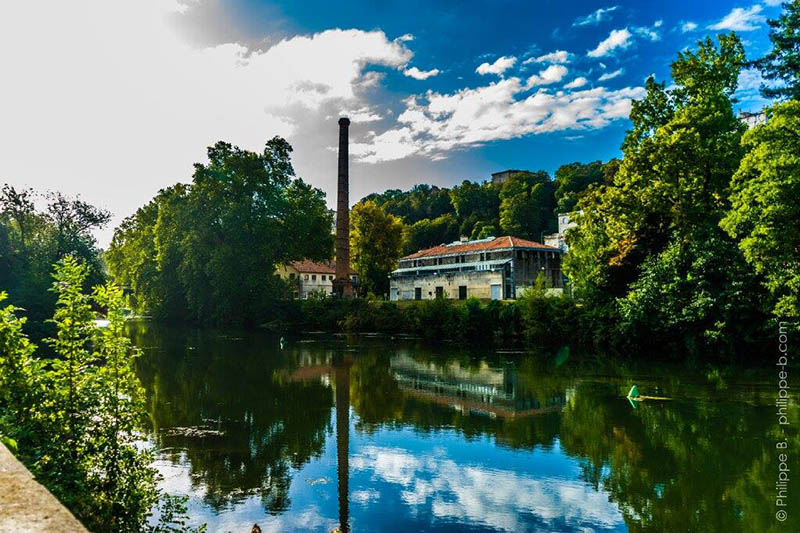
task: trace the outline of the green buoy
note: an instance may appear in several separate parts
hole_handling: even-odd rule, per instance
[[[639,397],[640,395],[639,390],[638,392],[638,387],[634,384],[631,388],[628,394],[628,398],[632,398],[634,399]]]

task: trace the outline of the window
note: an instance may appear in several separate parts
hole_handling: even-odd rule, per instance
[[[316,275],[312,274],[311,279],[312,281],[316,281]]]
[[[442,298],[444,297],[443,288],[442,286],[437,286],[436,288],[435,286],[435,291],[436,297],[437,299]]]
[[[467,297],[467,286],[459,286],[459,299],[464,301]]]
[[[322,275],[321,277],[321,281],[326,281],[326,275]]]
[[[414,290],[414,299],[417,300],[421,300],[422,298],[422,291],[420,287],[416,287]]]

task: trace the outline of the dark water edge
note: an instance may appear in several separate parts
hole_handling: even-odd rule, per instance
[[[144,353],[136,367],[147,392],[151,429],[149,436],[166,491],[188,496],[192,523],[208,523],[210,531],[247,531],[256,522],[265,530],[458,531],[800,531],[800,482],[790,496],[787,521],[776,521],[775,490],[779,461],[775,443],[787,442],[789,469],[800,473],[798,424],[800,420],[795,393],[787,410],[787,427],[776,419],[777,375],[771,364],[724,365],[659,361],[646,352],[623,359],[597,354],[578,355],[562,349],[531,354],[455,345],[427,345],[419,340],[391,337],[308,335],[290,338],[281,350],[279,337],[264,332],[197,329],[146,322],[131,323],[131,337]],[[631,403],[623,397],[634,382],[644,394],[672,399]]]

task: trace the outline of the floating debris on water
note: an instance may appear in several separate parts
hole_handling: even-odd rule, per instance
[[[189,427],[174,427],[162,428],[162,434],[166,436],[177,436],[195,438],[218,437],[225,436],[225,431],[213,429],[207,426],[191,426]]]

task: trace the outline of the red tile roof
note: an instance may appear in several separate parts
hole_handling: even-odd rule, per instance
[[[441,245],[427,249],[421,250],[415,253],[401,258],[400,260],[416,259],[426,257],[474,252],[504,249],[519,248],[532,248],[556,251],[560,251],[558,248],[519,238],[510,236],[503,236],[488,240],[471,241],[446,245]]]
[[[336,270],[335,265],[335,261],[319,262],[315,262],[307,260],[303,260],[301,261],[295,261],[290,263],[290,266],[300,273],[332,274],[335,274]],[[351,269],[351,274],[355,274],[355,271]]]

